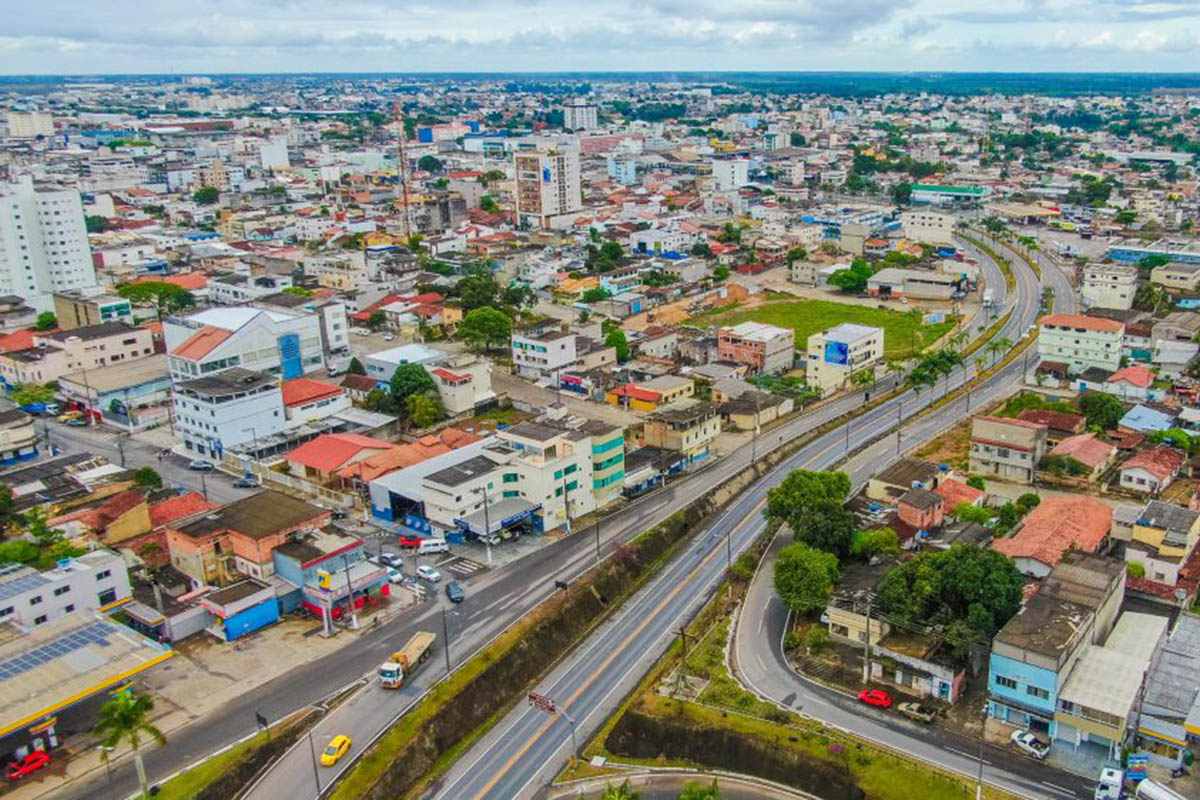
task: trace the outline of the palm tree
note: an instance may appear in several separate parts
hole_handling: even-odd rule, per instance
[[[153,706],[152,700],[147,695],[135,695],[129,690],[117,694],[102,706],[94,731],[100,739],[101,746],[105,748],[104,757],[107,761],[109,751],[123,742],[128,742],[133,752],[142,795],[147,796],[148,784],[140,746],[147,738],[161,745],[167,741],[162,732],[148,722],[147,717]]]

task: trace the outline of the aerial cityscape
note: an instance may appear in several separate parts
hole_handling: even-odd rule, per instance
[[[0,734],[5,794],[17,800],[533,800],[1120,800],[1200,800],[1200,302],[1200,85],[1192,3],[1034,2],[961,12],[933,2],[761,3],[684,10],[671,3],[414,8],[406,30],[370,2],[339,17],[299,2],[287,22],[236,2],[206,25],[196,9],[163,2],[133,26],[92,5],[29,9],[0,40]],[[910,72],[884,54],[908,47]]]

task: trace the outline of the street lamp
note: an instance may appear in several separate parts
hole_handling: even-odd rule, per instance
[[[443,600],[440,605],[440,609],[442,621],[446,669],[447,675],[451,675],[452,669],[450,651],[450,640],[449,636],[447,616],[457,616],[458,612],[448,611]]]
[[[317,758],[315,748],[313,742],[313,731],[310,727],[307,738],[309,746],[314,779],[318,796],[321,791],[321,785],[319,777],[319,771],[317,765]]]
[[[96,748],[102,752],[102,759],[105,765],[106,773],[106,778],[108,787],[110,800],[115,800],[114,788],[112,783],[111,774],[110,755],[115,749],[115,747],[100,745]]]
[[[486,549],[487,563],[490,567],[493,563],[490,539],[491,537],[489,511],[489,503],[486,484],[476,488],[475,491],[480,492],[483,497],[483,505],[485,526],[483,539]]]

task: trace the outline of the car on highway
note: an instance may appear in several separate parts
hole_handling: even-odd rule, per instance
[[[232,482],[233,487],[238,488],[259,488],[261,485],[257,477],[245,476],[237,479]]]
[[[465,593],[460,585],[456,581],[451,581],[445,585],[445,593],[448,599],[454,603],[461,603],[465,598]]]
[[[416,568],[416,573],[418,577],[428,582],[435,583],[441,581],[441,574],[434,567],[427,565],[421,565]]]
[[[389,567],[401,569],[403,565],[403,559],[398,555],[390,553],[381,553],[378,559],[379,563]]]
[[[924,724],[930,724],[936,719],[936,709],[916,702],[904,702],[897,705],[897,709],[901,714],[909,718]]]
[[[859,693],[858,698],[860,702],[869,705],[882,708],[889,708],[893,701],[890,695],[885,691],[878,689],[864,689]]]
[[[206,472],[210,472],[214,470],[214,466],[212,462],[201,460],[191,460],[187,466],[189,470]]]
[[[51,760],[49,754],[42,750],[34,750],[20,760],[11,761],[6,770],[6,776],[9,781],[16,781],[47,766]]]
[[[1049,745],[1036,737],[1032,732],[1025,730],[1015,730],[1010,737],[1010,742],[1020,751],[1032,757],[1040,760],[1045,758],[1049,751]]]
[[[404,583],[405,576],[403,574],[398,568],[388,566],[387,569],[388,581],[393,584],[399,585]]]
[[[320,760],[322,766],[333,766],[344,756],[349,749],[352,743],[352,739],[345,735],[336,735],[322,752]]]

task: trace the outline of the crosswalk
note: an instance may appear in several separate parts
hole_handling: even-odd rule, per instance
[[[462,556],[451,556],[433,564],[438,571],[448,572],[463,578],[469,577],[489,568],[486,565]]]

